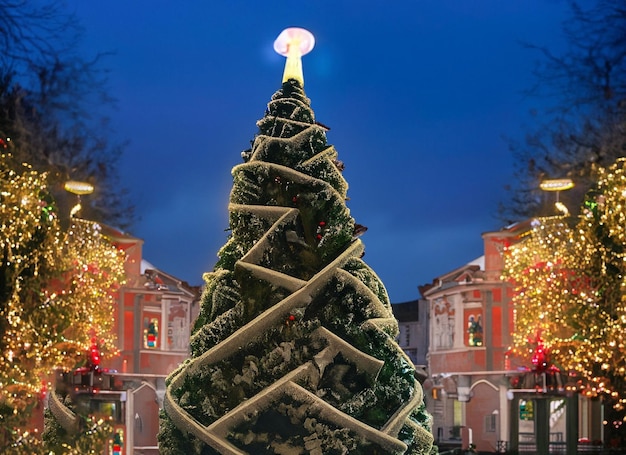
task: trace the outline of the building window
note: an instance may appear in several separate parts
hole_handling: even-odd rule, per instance
[[[157,318],[150,318],[146,317],[144,320],[144,348],[154,349],[158,348],[159,344],[159,323]]]
[[[160,306],[152,305],[143,309],[143,349],[170,351],[188,351],[190,332],[190,302],[176,299],[163,299]]]
[[[483,346],[483,338],[482,315],[475,316],[473,314],[469,316],[467,325],[468,339],[468,346]]]
[[[497,431],[497,420],[498,414],[492,414],[485,416],[485,432],[492,433],[498,432]]]
[[[461,428],[462,424],[463,408],[462,403],[457,400],[453,400],[453,423],[455,427]]]
[[[167,309],[167,320],[168,324],[167,331],[167,350],[183,351],[187,350],[189,341],[190,331],[189,323],[190,319],[189,314],[189,303],[184,301],[175,300],[173,301],[169,301],[166,307]]]

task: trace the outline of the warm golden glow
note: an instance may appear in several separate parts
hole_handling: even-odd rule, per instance
[[[114,292],[123,283],[125,255],[102,236],[98,224],[74,218],[67,232],[62,232],[47,186],[46,176],[25,167],[17,172],[4,166],[6,161],[3,155],[0,164],[0,251],[4,252],[0,270],[4,278],[4,291],[0,297],[0,317],[4,322],[0,337],[0,405],[12,410],[17,419],[38,401],[41,393],[50,388],[49,377],[56,367],[74,368],[91,342],[91,337],[96,336],[104,356],[117,355],[112,317],[115,300]]]
[[[79,203],[73,206],[70,211],[70,216],[72,217],[76,215],[82,208],[82,205]]]
[[[315,42],[314,36],[308,31],[301,28],[294,27],[283,30],[274,43],[274,50],[281,55],[286,56],[287,58],[283,75],[283,83],[290,79],[297,79],[304,87],[304,79],[301,58],[313,49]]]
[[[588,195],[579,220],[569,225],[566,217],[540,218],[525,240],[506,249],[503,277],[514,285],[515,330],[513,337],[513,353],[522,358],[528,358],[531,347],[530,341],[540,335],[551,354],[553,363],[565,372],[573,372],[580,378],[579,391],[589,397],[602,395],[610,398],[615,408],[621,411],[626,405],[626,334],[626,159],[619,159],[613,166],[598,171],[599,178],[596,189]]]
[[[567,216],[569,215],[569,211],[566,205],[558,200],[555,204],[556,209],[560,212],[565,216]]]
[[[93,193],[94,189],[94,186],[87,182],[74,181],[73,180],[65,182],[64,189],[67,191],[77,195],[84,195]]]
[[[574,187],[574,182],[570,179],[550,179],[540,182],[540,188],[544,191],[561,191],[570,189]]]

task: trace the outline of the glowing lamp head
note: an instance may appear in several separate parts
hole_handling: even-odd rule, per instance
[[[570,179],[550,179],[540,182],[540,188],[544,191],[562,191],[570,189],[574,187],[574,182]]]
[[[283,77],[283,83],[290,79],[295,79],[300,82],[304,87],[304,81],[301,58],[312,50],[315,44],[315,39],[311,32],[305,29],[296,27],[291,27],[283,30],[274,43],[274,50],[279,54],[287,57]]]
[[[314,36],[306,29],[294,27],[283,30],[274,43],[274,50],[279,54],[287,57],[293,52],[297,52],[301,56],[305,55],[313,49],[315,42]]]
[[[65,183],[64,188],[67,191],[80,196],[81,195],[91,194],[94,190],[94,186],[87,182],[83,182],[70,180]]]

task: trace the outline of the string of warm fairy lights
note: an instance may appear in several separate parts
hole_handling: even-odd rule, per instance
[[[116,354],[115,337],[112,328],[113,320],[114,292],[124,279],[124,253],[113,246],[101,235],[100,226],[96,223],[74,218],[67,232],[62,232],[47,186],[46,176],[25,165],[18,172],[8,166],[8,156],[2,154],[0,164],[0,221],[1,225],[0,246],[0,270],[5,279],[3,292],[0,296],[0,403],[17,417],[36,403],[41,393],[52,387],[48,379],[55,368],[73,368],[90,345],[92,337],[96,336],[103,356]]]
[[[541,218],[536,220],[530,233],[524,241],[507,248],[503,277],[510,280],[514,287],[515,329],[512,352],[523,358],[529,358],[534,343],[541,341],[549,352],[551,361],[563,371],[574,373],[579,380],[577,386],[579,391],[588,396],[605,396],[610,398],[616,410],[626,410],[626,257],[626,160],[620,159],[611,167],[599,170],[597,189],[588,196],[581,218],[571,227],[566,223],[571,220],[563,217]]]
[[[579,242],[588,245],[585,257],[585,267],[589,270],[596,299],[593,305],[588,305],[576,314],[576,321],[582,338],[586,340],[585,348],[577,358],[584,371],[592,371],[592,393],[608,393],[616,400],[620,409],[626,408],[626,296],[626,159],[622,158],[609,167],[599,169],[598,187],[585,204],[584,214],[579,224]]]
[[[111,315],[114,314],[115,300],[114,292],[124,283],[124,266],[125,256],[124,252],[112,246],[108,240],[101,235],[101,225],[90,221],[74,218],[64,240],[64,252],[65,262],[63,282],[65,287],[54,298],[63,300],[64,304],[72,308],[74,320],[65,331],[65,337],[79,343],[81,355],[90,345],[92,338],[97,337],[99,350],[104,358],[118,354]]]
[[[41,315],[46,315],[45,306],[31,288],[38,284],[38,278],[43,270],[52,268],[61,246],[57,222],[52,205],[45,200],[46,188],[45,176],[34,171],[27,166],[19,173],[4,166],[8,157],[2,154],[2,167],[0,171],[0,214],[1,226],[0,247],[2,254],[2,270],[5,280],[0,311],[0,394],[0,402],[13,407],[15,415],[24,409],[26,405],[41,388],[42,347],[47,348],[49,341],[44,341],[47,336],[41,336],[46,327],[38,326],[33,309],[43,304]],[[48,314],[49,320],[54,319]]]

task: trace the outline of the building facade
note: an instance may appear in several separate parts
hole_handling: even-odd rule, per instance
[[[457,446],[466,449],[472,445],[480,452],[503,452],[510,450],[533,453],[542,453],[550,447],[575,447],[579,438],[594,440],[602,437],[599,404],[566,391],[566,379],[556,374],[536,373],[518,359],[509,358],[508,354],[515,323],[515,314],[512,302],[513,290],[510,284],[501,279],[503,268],[503,249],[507,246],[521,241],[532,226],[531,220],[496,231],[483,234],[484,256],[435,279],[432,283],[419,288],[429,310],[429,330],[427,364],[428,378],[424,384],[425,393],[432,397],[426,403],[434,419],[433,430],[436,441],[442,446]]]

